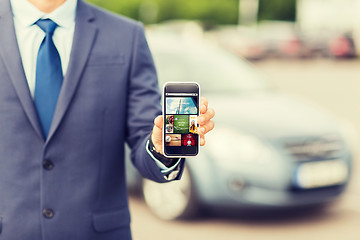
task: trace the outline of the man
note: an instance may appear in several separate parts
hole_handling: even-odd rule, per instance
[[[143,27],[134,21],[102,11],[80,0],[0,0],[0,192],[0,240],[120,240],[131,239],[129,215],[124,170],[124,142],[128,143],[132,150],[132,161],[143,176],[160,183],[180,179],[184,163],[184,159],[167,159],[161,155],[162,117],[154,118],[161,113],[159,105],[160,99],[154,66],[144,35]],[[207,100],[202,99],[200,120],[201,146],[205,144],[204,134],[215,126],[211,120],[215,112],[207,107]]]

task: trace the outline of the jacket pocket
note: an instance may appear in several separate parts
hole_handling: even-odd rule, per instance
[[[119,228],[128,227],[130,226],[130,216],[129,209],[127,208],[122,208],[124,209],[117,210],[98,213],[93,214],[93,224],[95,231],[100,232],[102,232],[114,230]]]
[[[101,54],[103,55],[97,54],[93,54],[95,55],[91,55],[88,60],[87,66],[114,66],[123,65],[125,62],[124,55],[107,55]]]

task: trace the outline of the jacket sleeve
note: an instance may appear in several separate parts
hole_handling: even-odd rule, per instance
[[[128,89],[127,122],[127,134],[126,139],[128,144],[131,149],[131,159],[134,165],[142,175],[144,177],[157,182],[169,182],[155,162],[151,157],[146,150],[147,141],[154,125],[154,118],[162,113],[160,103],[161,99],[161,95],[159,91],[157,76],[154,64],[145,36],[143,26],[139,24],[136,27],[132,52],[133,52],[129,77]],[[180,172],[174,180],[178,180],[181,176],[184,164],[183,161],[180,165]]]

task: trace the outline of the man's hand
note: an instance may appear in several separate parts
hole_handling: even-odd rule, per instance
[[[200,145],[203,146],[205,145],[205,134],[212,130],[213,129],[215,124],[214,123],[211,119],[215,116],[215,112],[213,108],[208,108],[208,102],[207,98],[203,97],[202,97],[200,101],[200,115],[198,118],[198,125],[199,123],[198,133],[200,137]],[[156,117],[154,121],[154,124],[152,136],[152,141],[155,147],[157,152],[163,154],[162,149],[162,138],[163,120],[163,116],[159,115],[161,116]]]

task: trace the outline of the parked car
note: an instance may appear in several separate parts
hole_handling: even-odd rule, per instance
[[[309,32],[305,33],[305,43],[311,54],[311,56],[316,56],[341,59],[346,58],[353,58],[357,57],[357,55],[353,37],[352,38],[352,34],[346,33],[342,33],[331,31],[317,31],[313,32]]]
[[[248,60],[260,60],[266,58],[300,58],[311,57],[310,53],[302,34],[293,22],[279,21],[264,21],[254,26],[231,26],[221,27],[208,34],[211,38],[216,40],[219,44],[221,46],[235,54]]]
[[[325,45],[330,52],[329,53],[331,57],[340,58],[351,58],[355,57],[359,54],[360,44],[359,40],[360,32],[360,18],[358,13],[360,8],[360,0],[333,0],[324,2],[323,0],[296,0],[296,7],[297,25],[301,28],[302,32],[307,34],[311,32],[316,34],[315,39],[322,38],[325,36],[330,40],[330,46],[328,40]]]
[[[335,57],[336,58],[354,58],[357,56],[354,41],[351,35],[352,34],[338,34],[330,39],[328,43],[328,48],[331,56]]]
[[[227,26],[216,29],[208,33],[207,35],[210,39],[214,40],[221,46],[227,50],[241,57],[251,61],[257,60],[261,60],[267,57],[267,53],[268,49],[265,43],[259,36],[257,31],[255,27],[233,26]]]
[[[233,208],[250,207],[259,208],[298,207],[329,202],[339,197],[344,191],[350,178],[352,157],[347,138],[343,131],[339,120],[320,108],[304,100],[300,100],[279,91],[274,90],[250,64],[214,46],[205,43],[199,44],[186,43],[176,36],[168,37],[154,34],[148,36],[158,71],[161,86],[166,81],[176,82],[187,81],[197,81],[201,86],[202,94],[208,98],[211,106],[215,108],[217,113],[215,118],[216,129],[207,136],[207,143],[198,156],[186,160],[186,167],[181,181],[164,184],[160,184],[141,179],[137,173],[128,169],[129,187],[142,189],[146,203],[157,216],[164,219],[174,219],[193,216],[200,207],[222,207]]]
[[[262,40],[267,47],[267,55],[271,57],[292,58],[299,58],[310,57],[310,53],[304,41],[302,33],[300,32],[295,23],[291,22],[281,21],[263,21],[258,24],[257,29],[259,38]]]

